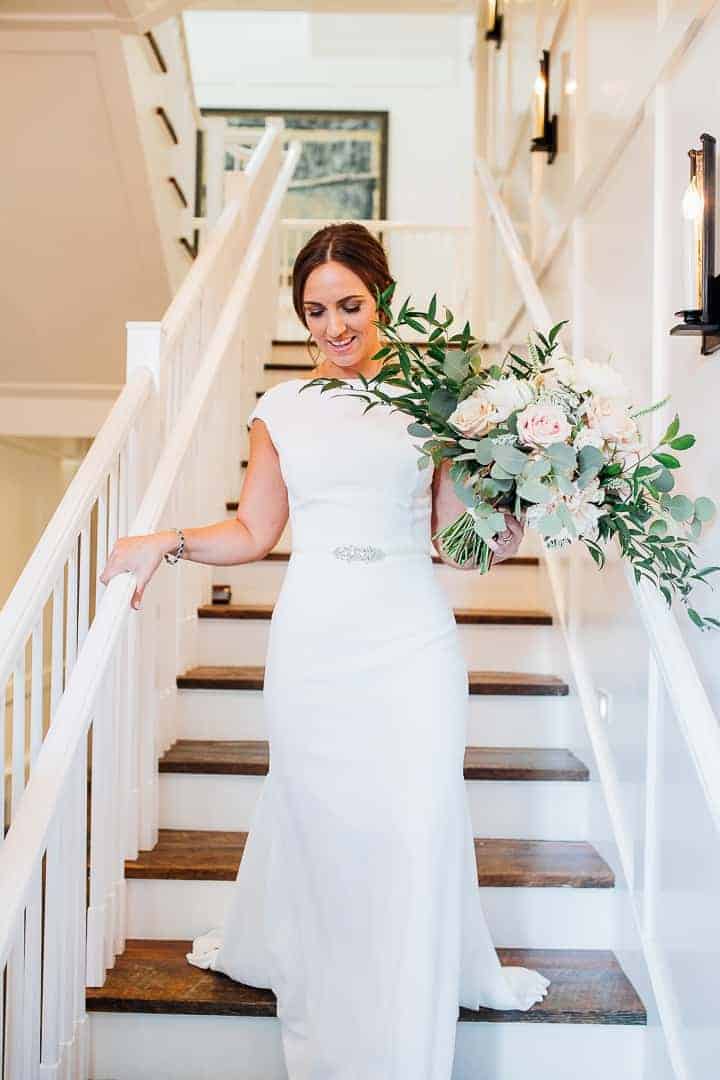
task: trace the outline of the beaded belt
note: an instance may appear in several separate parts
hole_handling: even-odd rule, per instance
[[[292,554],[316,553],[329,554],[340,560],[348,562],[360,562],[365,563],[376,562],[392,556],[408,554],[425,556],[430,557],[430,552],[416,546],[391,546],[384,548],[369,544],[356,544],[349,543],[338,545],[333,548],[316,545],[311,546],[301,545],[292,549]]]

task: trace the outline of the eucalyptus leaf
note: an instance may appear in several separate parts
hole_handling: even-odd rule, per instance
[[[458,499],[466,506],[471,507],[474,505],[475,499],[474,493],[472,488],[459,481],[456,481],[453,486]]]
[[[508,444],[496,443],[494,452],[495,460],[506,472],[515,475],[523,471],[527,462],[527,455],[516,448]]]
[[[710,498],[704,497],[700,497],[695,500],[694,507],[694,513],[698,520],[703,523],[710,521],[716,512],[716,505]]]
[[[667,532],[667,524],[665,520],[661,518],[656,518],[649,527],[648,534],[655,536],[664,536]]]
[[[457,404],[457,397],[449,391],[443,388],[437,388],[431,393],[428,403],[428,408],[430,413],[444,420],[448,418],[455,409]]]
[[[494,459],[496,445],[494,441],[488,438],[484,438],[475,444],[475,455],[478,462],[483,465],[489,465]]]
[[[577,452],[564,442],[554,443],[547,447],[547,454],[550,460],[554,465],[567,470],[571,469],[575,469],[577,462]]]
[[[408,425],[407,430],[410,435],[421,437],[431,437],[433,434],[432,429],[427,426],[417,422],[413,422]]]
[[[563,525],[560,519],[556,513],[544,515],[537,520],[537,529],[542,535],[547,537],[559,534],[563,529]]]
[[[675,485],[675,479],[669,471],[663,468],[659,475],[653,479],[652,483],[657,490],[662,493],[666,493],[672,490]]]
[[[673,518],[677,521],[685,521],[691,518],[694,513],[694,505],[688,497],[679,493],[671,499],[670,512]]]
[[[517,489],[519,495],[528,502],[543,504],[548,503],[553,496],[547,487],[538,481],[532,479],[522,480]]]
[[[490,475],[493,479],[504,480],[512,479],[514,475],[506,470],[496,461],[491,468]]]
[[[557,474],[554,479],[555,484],[562,494],[569,496],[573,495],[575,491],[575,484],[571,481],[569,477],[563,474]]]
[[[591,469],[595,469],[596,473],[605,463],[605,455],[596,447],[588,445],[583,447],[578,454],[578,468],[581,472],[585,472]]]
[[[551,470],[551,463],[547,458],[543,457],[532,459],[528,457],[526,460],[526,464],[523,470],[523,475],[527,478],[538,479],[548,474]]]

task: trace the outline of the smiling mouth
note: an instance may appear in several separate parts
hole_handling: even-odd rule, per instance
[[[352,337],[341,342],[336,343],[328,339],[329,344],[336,352],[344,352],[348,351],[350,347],[356,339],[355,334]]]

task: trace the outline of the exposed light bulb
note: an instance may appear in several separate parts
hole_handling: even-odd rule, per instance
[[[693,177],[690,181],[683,196],[682,203],[682,209],[683,217],[689,221],[697,221],[702,217],[703,209],[703,198],[701,193],[698,188],[696,177]]]

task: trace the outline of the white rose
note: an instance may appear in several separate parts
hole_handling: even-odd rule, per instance
[[[626,403],[615,398],[595,395],[585,405],[588,426],[597,429],[606,440],[616,442],[620,440],[631,440],[633,433],[637,434],[637,426],[628,413],[628,407]]]
[[[517,421],[518,438],[527,445],[541,447],[545,447],[557,442],[566,442],[571,434],[571,427],[563,409],[559,405],[537,403],[528,405],[518,416]]]
[[[472,437],[484,434],[495,424],[495,412],[493,404],[489,401],[483,390],[476,390],[462,401],[458,405],[448,418],[448,422],[458,429],[463,435]]]
[[[597,427],[583,426],[576,435],[573,444],[574,448],[579,451],[584,447],[589,445],[595,447],[600,450],[603,450],[605,443],[604,437]]]
[[[577,363],[575,375],[577,388],[607,398],[617,398],[628,399],[628,390],[620,374],[608,364],[597,363],[584,359]]]
[[[549,389],[558,388],[558,382],[561,382],[568,386],[574,388],[575,366],[571,358],[564,356],[557,356],[551,362],[551,371],[544,373],[543,378],[544,385]]]
[[[495,382],[484,390],[486,397],[494,406],[496,422],[501,422],[505,420],[514,412],[531,403],[535,397],[533,387],[525,380],[521,380],[513,375]]]

